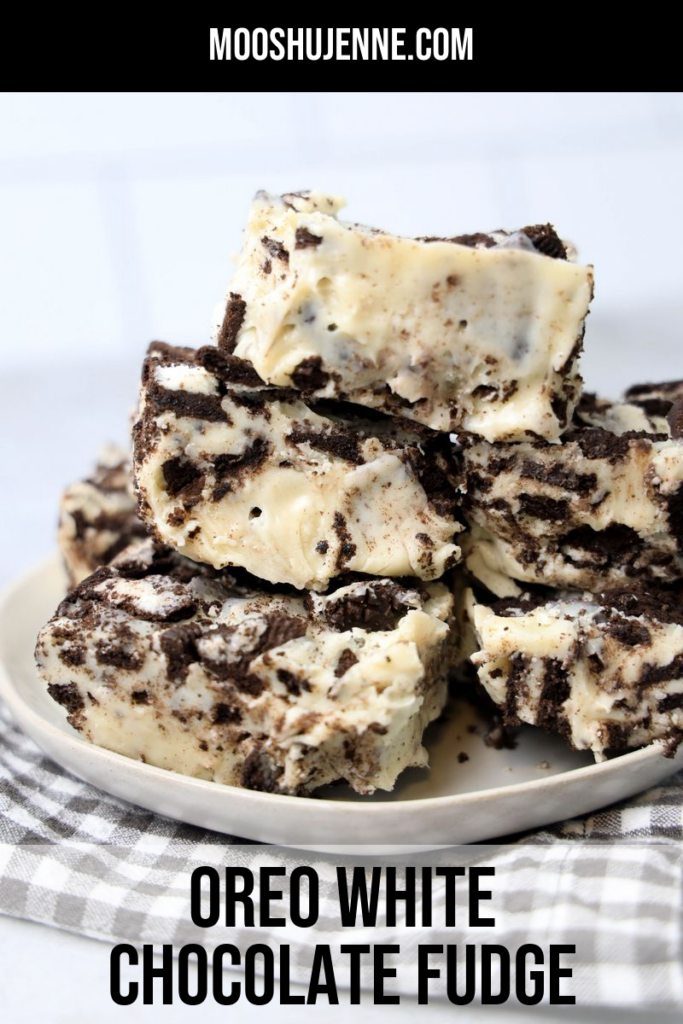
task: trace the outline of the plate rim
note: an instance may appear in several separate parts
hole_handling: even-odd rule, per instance
[[[275,806],[282,808],[288,802],[300,808],[305,804],[329,812],[343,810],[354,815],[371,813],[385,817],[400,813],[396,810],[403,807],[418,810],[428,808],[458,809],[473,802],[484,802],[507,794],[511,796],[549,790],[566,785],[573,780],[607,776],[619,771],[626,764],[631,766],[665,756],[663,743],[659,740],[610,760],[574,768],[546,777],[468,792],[404,800],[383,800],[368,802],[352,800],[332,800],[324,797],[302,798],[294,795],[267,793],[197,778],[136,760],[86,741],[75,729],[72,734],[49,721],[27,704],[6,663],[0,646],[0,695],[23,730],[21,716],[37,721],[39,731],[45,731],[85,753],[87,757],[115,765],[123,764],[127,770],[160,779],[169,779],[188,787],[252,804],[260,802],[264,807]],[[54,572],[60,561],[56,552],[22,572],[0,592],[0,643],[5,646],[5,623],[12,597],[31,583],[35,583],[40,574]],[[683,759],[683,747],[669,760],[674,774]],[[30,737],[41,749],[40,742]]]

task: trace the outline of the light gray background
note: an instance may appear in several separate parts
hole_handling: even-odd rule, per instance
[[[125,439],[142,355],[152,337],[187,345],[206,342],[211,309],[226,288],[250,197],[257,190],[329,189],[348,197],[348,217],[409,235],[458,233],[551,220],[596,268],[596,296],[587,332],[584,371],[588,386],[613,396],[634,380],[683,377],[681,349],[683,186],[683,94],[270,94],[179,95],[0,95],[0,430],[3,441],[0,576],[3,582],[52,551],[58,490],[85,472],[102,441]],[[108,1020],[186,1019],[188,1008],[116,1008],[107,999],[107,947],[28,924],[0,918],[0,1007],[7,1024],[19,1024],[41,1013],[52,1021]],[[418,1007],[339,1008],[330,1019],[404,1019]],[[282,1022],[296,1019],[300,1007],[261,1009]],[[460,1020],[490,1020],[494,1015],[458,1009]],[[260,1009],[243,1006],[240,1017],[251,1021]],[[219,1020],[219,1013],[203,1008],[203,1020]],[[497,1011],[513,1024],[523,1015]],[[310,1020],[329,1014],[306,1007]],[[455,1011],[429,1010],[435,1020]]]

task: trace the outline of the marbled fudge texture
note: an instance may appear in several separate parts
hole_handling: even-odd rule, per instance
[[[574,748],[591,750],[597,759],[661,739],[668,754],[673,753],[683,737],[683,606],[680,589],[650,585],[605,589],[595,594],[555,591],[527,593],[504,600],[478,600],[471,591],[466,595],[465,612],[473,629],[475,651],[471,660],[486,691],[502,710],[506,725],[532,724],[563,735]]]
[[[157,344],[152,346],[144,368],[139,418],[135,428],[135,475],[140,498],[140,514],[159,540],[187,556],[218,568],[238,564],[262,579],[320,590],[342,572],[357,571],[379,576],[412,576],[435,580],[459,560],[456,487],[448,440],[423,427],[336,403],[313,403],[294,391],[265,387],[241,361],[210,346],[196,351]]]
[[[208,780],[275,792],[304,795],[327,783],[343,778],[360,794],[391,788],[406,767],[427,764],[422,738],[425,727],[440,714],[445,702],[453,600],[448,588],[440,583],[406,585],[389,579],[355,580],[325,595],[296,593],[292,588],[276,589],[245,575],[210,570],[148,541],[140,542],[72,590],[39,635],[35,658],[52,697],[67,709],[70,723],[93,743],[150,764]]]
[[[542,442],[492,445],[478,438],[463,439],[461,491],[464,510],[472,529],[465,541],[467,565],[473,575],[500,597],[520,593],[521,581],[594,591],[636,580],[669,581],[683,577],[683,446],[680,402],[658,405],[651,416],[643,405],[631,402],[609,403],[589,395],[583,397],[572,426],[558,445]]]
[[[101,566],[109,562],[135,539],[145,536],[146,530],[137,515],[137,502],[132,483],[130,460],[128,454],[120,449],[112,446],[102,450],[93,471],[89,477],[71,485],[64,491],[60,503],[58,533],[58,544],[67,572],[70,585],[75,586]]]
[[[644,383],[632,385],[625,394],[625,401],[641,408],[647,416],[656,421],[660,422],[668,416],[673,405],[683,397],[683,380],[654,383]]]
[[[242,250],[226,301],[217,316],[216,341],[222,351],[247,361],[264,382],[339,398],[409,417],[440,431],[465,429],[489,439],[557,438],[568,422],[582,386],[577,365],[593,286],[592,268],[573,263],[573,253],[549,224],[451,237],[405,238],[337,219],[344,201],[312,191],[278,197],[259,192],[252,205]]]

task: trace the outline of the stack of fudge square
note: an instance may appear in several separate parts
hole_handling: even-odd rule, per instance
[[[210,345],[195,349],[152,343],[144,363],[131,455],[108,451],[92,476],[63,495],[59,537],[72,588],[38,638],[36,660],[52,697],[66,708],[69,722],[93,743],[157,766],[219,783],[301,796],[343,779],[359,794],[391,789],[404,768],[427,765],[423,733],[473,672],[507,725],[528,723],[556,733],[600,759],[656,740],[671,754],[683,735],[683,383],[636,386],[616,403],[582,391],[579,362],[594,279],[549,224],[449,238],[405,238],[339,220],[340,200],[304,191],[275,197],[259,192],[252,205],[241,254]]]

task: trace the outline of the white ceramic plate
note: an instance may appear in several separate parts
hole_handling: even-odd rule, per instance
[[[142,807],[188,823],[253,840],[298,847],[348,848],[349,844],[384,847],[464,844],[505,836],[592,811],[651,786],[682,766],[683,752],[675,759],[666,759],[656,745],[596,766],[589,755],[569,751],[560,740],[531,728],[523,729],[515,750],[494,750],[483,743],[484,726],[470,707],[454,703],[444,723],[432,726],[426,738],[432,764],[429,772],[415,769],[405,772],[393,793],[360,798],[344,786],[327,787],[318,797],[307,799],[254,792],[194,779],[137,762],[87,743],[67,724],[63,710],[49,697],[34,668],[33,649],[38,628],[52,615],[64,592],[64,577],[57,557],[29,572],[9,589],[0,604],[0,693],[21,726],[51,758],[77,776],[107,792]]]

